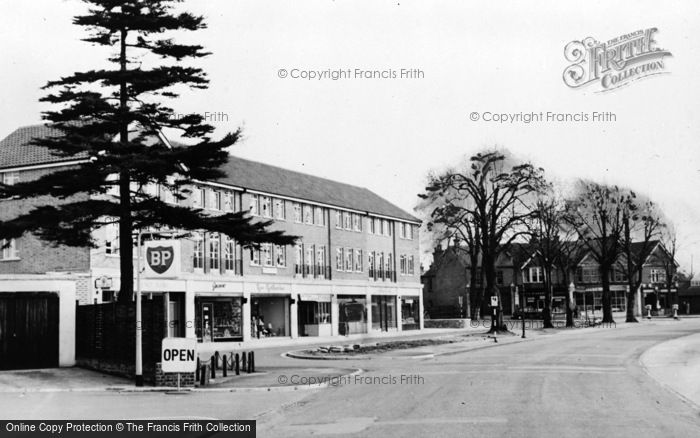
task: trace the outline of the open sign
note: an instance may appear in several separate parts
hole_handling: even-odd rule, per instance
[[[156,241],[149,241],[145,243],[145,251],[144,255],[146,276],[163,278],[166,277],[176,277],[179,273],[180,263],[179,259],[180,253],[180,242],[175,240],[160,240]]]
[[[161,368],[164,373],[184,373],[195,372],[196,368],[196,338],[177,338],[169,337],[162,340]]]

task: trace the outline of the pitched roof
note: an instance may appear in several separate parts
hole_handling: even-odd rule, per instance
[[[365,188],[339,182],[233,156],[230,156],[228,163],[224,165],[223,169],[227,176],[216,181],[220,183],[277,195],[295,198],[409,221],[420,222],[420,220],[376,194]],[[55,163],[74,160],[83,156],[68,158],[54,155],[46,148],[35,146],[29,144],[32,138],[60,135],[58,131],[42,124],[23,127],[16,130],[0,142],[0,169],[33,165]]]
[[[226,177],[219,180],[217,182],[272,194],[290,197],[382,215],[405,220],[418,222],[419,220],[366,188],[347,184],[290,170],[233,156],[229,156],[229,162],[221,168],[227,173]]]
[[[45,138],[59,135],[60,131],[50,128],[43,124],[39,124],[19,128],[0,141],[0,169],[71,161],[77,159],[84,158],[84,156],[70,157],[65,157],[54,155],[48,148],[32,145],[29,142],[34,138]]]

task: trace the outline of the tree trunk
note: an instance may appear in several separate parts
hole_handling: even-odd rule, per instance
[[[552,297],[553,293],[552,288],[553,287],[551,277],[551,268],[545,268],[545,276],[544,280],[545,296],[545,301],[543,311],[543,328],[554,328],[552,321],[551,306]]]
[[[134,295],[133,242],[133,227],[131,213],[130,172],[125,169],[120,172],[119,179],[120,212],[119,225],[120,275],[120,289],[118,300],[123,303],[131,301]],[[120,143],[124,145],[128,144],[128,123],[125,118],[128,111],[128,100],[126,80],[122,76],[120,87],[120,110],[122,117],[120,129]],[[121,35],[120,64],[121,72],[126,72],[126,41],[127,31],[122,28]]]
[[[573,318],[574,314],[573,308],[576,303],[572,303],[572,291],[569,290],[569,276],[565,269],[562,269],[563,273],[562,278],[564,279],[564,283],[567,289],[566,298],[566,327],[569,328],[574,327],[574,322]]]
[[[610,273],[609,267],[602,267],[601,271],[602,289],[602,293],[603,323],[614,323],[612,312],[611,299],[610,284],[609,271]]]

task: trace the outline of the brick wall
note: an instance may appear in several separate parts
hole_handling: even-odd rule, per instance
[[[135,336],[136,332],[135,315],[135,303],[109,303],[105,304],[78,306],[76,313],[76,365],[130,378],[135,376]],[[164,329],[163,325],[164,315],[162,297],[154,296],[152,300],[142,300],[142,329],[143,375],[145,383],[156,384],[156,364],[160,359]]]

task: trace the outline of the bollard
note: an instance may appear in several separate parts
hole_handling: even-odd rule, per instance
[[[248,353],[244,352],[242,354],[242,368],[244,372],[248,372],[247,365],[247,354]]]
[[[200,375],[200,386],[204,386],[205,385],[206,371],[206,365],[202,365],[201,372],[199,373]]]
[[[201,365],[199,357],[197,357],[196,373],[195,377],[195,381],[199,381],[200,379],[200,367]]]
[[[250,354],[251,356],[249,361],[250,363],[251,368],[251,372],[254,373],[255,371],[255,362],[254,351],[251,351]]]
[[[236,353],[235,356],[235,374],[238,375],[240,374],[240,358],[238,353]]]
[[[223,368],[222,375],[223,377],[227,377],[227,372],[228,368],[227,361],[227,356],[228,355],[224,354],[222,360],[222,370]]]
[[[212,355],[210,361],[211,375],[211,379],[215,379],[216,377],[216,356]]]
[[[251,373],[252,367],[251,352],[248,352],[247,355],[247,373]]]

